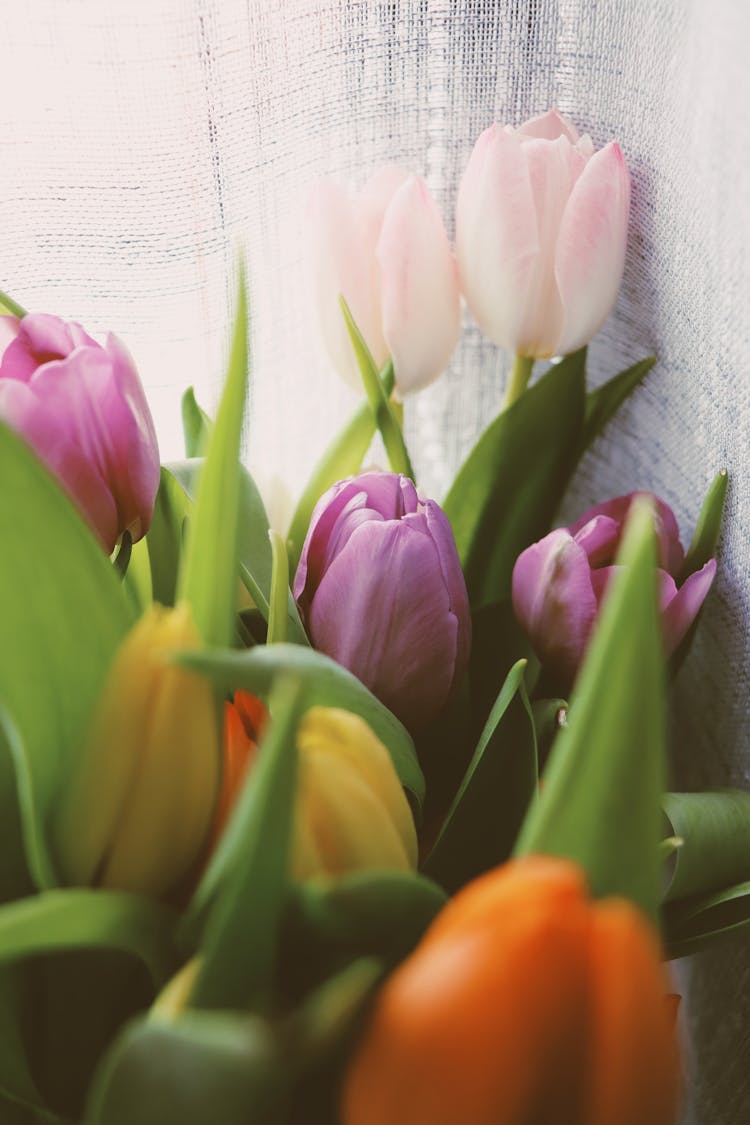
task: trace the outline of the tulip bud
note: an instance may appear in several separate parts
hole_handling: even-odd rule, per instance
[[[350,1067],[343,1092],[342,1125],[456,1125],[517,1125],[521,1122],[553,1122],[568,1125],[671,1125],[677,1111],[678,1073],[673,1024],[656,939],[644,917],[626,900],[589,901],[582,871],[567,860],[532,857],[507,864],[474,881],[446,905],[412,955],[391,976],[376,999],[371,1021]]]
[[[373,868],[409,871],[417,867],[417,838],[412,814],[388,751],[363,719],[342,709],[314,707],[304,717],[298,730],[299,776],[295,816],[295,837],[292,856],[292,875],[299,881],[318,874],[337,875]]]
[[[379,368],[392,355],[397,387],[402,394],[420,389],[435,379],[446,367],[460,334],[460,306],[457,270],[440,214],[423,181],[392,167],[384,167],[372,177],[358,196],[349,195],[341,185],[329,180],[322,181],[312,194],[308,215],[317,317],[329,355],[338,372],[356,387],[361,387],[361,377],[338,301],[342,294]]]
[[[579,669],[610,580],[617,568],[614,563],[629,509],[635,498],[649,493],[631,493],[589,509],[569,529],[558,529],[524,551],[516,561],[512,582],[512,598],[515,613],[546,669],[557,679],[561,691],[570,687]],[[677,587],[685,557],[675,517],[669,506],[654,496],[655,524],[658,543],[658,587],[662,630],[667,657],[672,655],[686,636],[709,591],[716,573],[716,560],[712,560]]]
[[[491,126],[476,141],[459,189],[456,222],[457,253],[463,294],[480,328],[493,342],[522,356],[541,358],[577,351],[597,332],[615,302],[624,267],[631,180],[619,145],[611,143],[595,154],[589,135],[580,138],[573,124],[554,110],[526,122],[521,128]]]
[[[112,552],[119,537],[127,530],[135,541],[145,535],[151,521],[159,479],[159,456],[153,421],[133,362],[122,343],[110,333],[102,347],[77,324],[44,314],[30,314],[21,319],[0,316],[0,418],[24,437],[52,473],[57,476],[107,551]]]
[[[80,765],[61,801],[53,832],[61,875],[66,883],[108,887],[165,897],[190,875],[203,853],[214,817],[219,786],[219,753],[215,699],[208,681],[173,662],[175,652],[199,647],[200,639],[186,604],[173,609],[152,606],[124,639],[112,664],[92,719]]]
[[[432,500],[421,500],[412,481],[393,473],[371,472],[338,483],[321,498],[313,513],[294,583],[294,594],[313,646],[348,668],[412,730],[424,726],[442,710],[468,664],[471,630],[467,592],[450,525],[441,508]]]

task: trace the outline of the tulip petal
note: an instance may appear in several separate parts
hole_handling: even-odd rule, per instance
[[[512,601],[517,618],[528,635],[539,658],[568,682],[572,682],[583,656],[597,611],[597,603],[592,583],[592,574],[585,551],[565,529],[558,529],[525,550],[518,558],[512,575]]]
[[[2,315],[0,318],[0,374],[5,375],[2,369],[2,362],[4,354],[8,347],[18,336],[20,329],[20,320],[16,317]]]
[[[621,525],[609,516],[597,515],[584,524],[574,535],[575,540],[586,552],[590,566],[597,567],[611,560],[615,555],[621,532]]]
[[[377,247],[377,257],[381,272],[382,319],[384,336],[393,359],[397,386],[402,395],[420,389],[434,380],[446,367],[458,341],[460,330],[460,303],[457,270],[440,213],[421,179],[412,177],[398,189],[386,211]]]
[[[630,197],[630,176],[622,153],[617,143],[611,143],[590,158],[574,187],[562,218],[555,257],[555,274],[564,312],[563,330],[557,349],[561,355],[576,351],[592,337],[602,324],[613,306],[619,289],[624,267]]]
[[[687,634],[696,618],[713,583],[717,568],[716,560],[711,559],[702,569],[689,576],[673,597],[662,614],[662,624],[667,652],[670,656],[678,647]]]
[[[653,504],[655,515],[655,531],[657,536],[658,560],[660,567],[675,575],[681,571],[684,561],[684,552],[680,539],[679,528],[672,509],[663,501],[652,493],[647,491],[637,491],[606,501],[589,509],[569,527],[570,534],[577,538],[584,526],[596,517],[603,516],[615,521],[622,530],[631,506],[635,499],[642,496],[649,498]],[[610,558],[614,558],[619,546],[620,535],[613,544]]]
[[[576,128],[572,121],[556,109],[552,109],[530,119],[518,128],[517,133],[524,136],[555,141],[562,135],[573,145],[577,144],[580,138]]]
[[[483,333],[496,344],[513,350],[527,307],[527,297],[536,258],[540,249],[537,218],[529,172],[522,145],[516,136],[493,125],[483,133],[476,142],[459,188],[456,217],[457,253],[462,290],[473,315]]]
[[[424,725],[447,699],[452,685],[457,651],[458,621],[451,611],[449,594],[441,578],[433,538],[408,520],[373,522],[356,528],[343,552],[331,563],[315,593],[308,616],[315,647],[348,668],[411,729]],[[362,573],[368,574],[368,582],[362,582]]]

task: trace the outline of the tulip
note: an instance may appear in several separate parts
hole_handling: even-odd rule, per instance
[[[450,525],[441,508],[432,500],[421,500],[411,480],[393,473],[371,472],[335,484],[319,501],[314,510],[294,582],[294,594],[313,646],[348,668],[411,729],[423,727],[441,711],[460,680],[468,660],[471,630],[467,593]]]
[[[412,814],[388,750],[362,718],[341,709],[314,707],[303,718],[297,735],[299,776],[295,812],[295,829],[291,868],[294,879],[303,880],[321,874],[336,876],[369,869],[415,870],[417,861],[417,838]]]
[[[232,701],[224,703],[224,725],[222,779],[212,839],[214,845],[223,831],[246,775],[256,760],[259,739],[265,727],[268,717],[266,709],[256,697],[245,691],[236,691]]]
[[[308,217],[311,240],[310,252],[317,317],[326,349],[336,370],[355,387],[361,387],[361,377],[338,300],[342,294],[379,368],[390,355],[393,359],[397,388],[402,395],[419,389],[433,381],[446,368],[460,334],[460,303],[457,271],[441,217],[422,180],[393,167],[385,167],[370,178],[360,195],[351,195],[337,182],[324,179],[312,193]]]
[[[165,898],[191,876],[202,857],[214,819],[219,788],[219,752],[215,698],[209,682],[174,662],[174,653],[200,647],[199,635],[186,604],[170,610],[155,605],[144,615],[125,638],[111,666],[93,716],[79,765],[62,797],[54,826],[55,853],[63,880],[70,885],[91,884]]]
[[[644,917],[625,900],[589,901],[581,869],[566,860],[531,856],[500,867],[466,886],[440,913],[413,954],[389,978],[375,1000],[374,1010],[346,1077],[342,1103],[342,1125],[457,1125],[517,1125],[534,1122],[567,1125],[669,1125],[676,1120],[678,1077],[673,1023],[656,939]]]
[[[630,194],[629,173],[619,146],[614,141],[595,153],[589,135],[580,138],[572,122],[553,110],[517,128],[491,126],[477,140],[459,188],[456,222],[457,254],[463,294],[481,330],[494,342],[524,357],[543,358],[577,351],[598,331],[614,304],[623,274]]]
[[[583,658],[609,582],[618,567],[613,565],[630,506],[637,497],[649,493],[631,493],[589,509],[569,528],[555,530],[519,555],[512,577],[512,597],[515,614],[539,658],[564,691],[572,684]],[[677,587],[685,558],[675,517],[670,508],[655,496],[651,496],[655,509],[655,525],[658,543],[658,596],[666,655],[671,656],[687,635],[711,587],[716,571],[716,561],[711,560]]]
[[[127,531],[135,541],[145,534],[150,524],[159,482],[159,455],[153,422],[135,367],[123,344],[110,333],[102,347],[78,325],[47,314],[30,314],[22,318],[0,317],[0,419],[23,436],[52,473],[58,478],[109,554],[120,536]]]

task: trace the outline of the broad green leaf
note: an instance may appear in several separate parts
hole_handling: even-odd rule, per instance
[[[4,292],[0,291],[0,315],[9,315],[19,318],[23,318],[27,314],[26,310],[9,295]]]
[[[357,714],[365,720],[389,750],[401,782],[421,804],[424,796],[424,780],[410,736],[398,719],[351,673],[323,654],[298,645],[278,644],[243,652],[223,651],[197,652],[180,656],[180,662],[189,665],[209,678],[225,694],[242,688],[267,700],[276,679],[286,674],[293,676],[305,685],[305,706],[339,707]]]
[[[248,471],[241,466],[240,475],[240,521],[238,537],[239,553],[239,577],[266,622],[269,616],[273,565],[271,546],[268,538],[269,530],[268,519],[262,499],[255,483]],[[170,463],[166,469],[181,490],[189,512],[193,500],[196,495],[203,462],[199,460]],[[297,644],[309,645],[291,591],[287,597],[287,638]]]
[[[249,1010],[264,1008],[272,993],[282,909],[287,893],[297,769],[296,731],[302,707],[301,684],[286,678],[275,688],[270,706],[273,719],[255,765],[246,782],[233,815],[195,897],[196,905],[220,883],[208,911],[200,952],[200,969],[189,1001],[195,1007]]]
[[[189,459],[204,456],[213,428],[213,422],[197,403],[193,387],[189,387],[182,396],[181,405],[185,450],[185,456]]]
[[[3,815],[11,825],[17,815],[20,834],[21,855],[15,858],[29,872],[34,888],[50,888],[57,885],[57,878],[47,843],[45,819],[37,793],[37,786],[28,752],[20,731],[7,710],[0,703],[0,729],[4,746],[10,758],[15,786],[13,805],[10,809],[3,809]]]
[[[69,775],[83,741],[89,716],[115,652],[134,619],[134,612],[110,562],[68,498],[22,440],[4,426],[0,426],[0,538],[4,547],[0,553],[0,703],[14,723],[23,745],[40,827],[45,825],[62,781]]]
[[[715,556],[721,529],[724,507],[729,478],[726,470],[721,470],[714,478],[704,501],[691,544],[686,556],[679,583],[684,582],[690,575],[701,569],[711,559]]]
[[[726,888],[710,895],[697,895],[692,898],[668,903],[664,911],[665,946],[669,957],[684,957],[741,933],[750,936],[750,880]]]
[[[364,403],[356,412],[328,449],[314,471],[296,507],[287,537],[291,572],[295,573],[309,525],[312,512],[319,498],[337,482],[356,473],[360,468],[377,429],[369,403]],[[381,373],[380,377],[385,396],[390,398],[394,383],[392,364],[388,363]]]
[[[115,1044],[99,1070],[91,1091],[83,1125],[203,1125],[212,1121],[219,1125],[277,1125],[284,1121],[285,1083],[277,1045],[268,1025],[258,1018],[226,1012],[215,1013],[192,1011],[173,1023],[142,1021],[130,1025]]]
[[[443,504],[453,529],[473,608],[509,597],[512,569],[520,552],[546,533],[575,464],[584,412],[585,374],[585,349],[565,358],[489,425],[462,466]]]
[[[244,272],[240,271],[236,320],[226,380],[200,479],[200,485],[188,532],[187,545],[178,580],[178,597],[190,604],[196,625],[206,644],[210,646],[230,645],[234,639],[236,610],[236,583],[238,571],[238,539],[241,483],[240,456],[244,410],[248,377],[248,320]]]
[[[86,949],[112,950],[128,954],[143,963],[157,989],[178,964],[172,936],[177,914],[155,901],[127,893],[76,888],[50,891],[0,906],[0,965],[43,954]]]
[[[518,831],[536,790],[537,780],[536,744],[532,716],[523,681],[526,661],[521,659],[510,671],[485,726],[468,769],[424,868],[425,872],[452,893],[471,879],[505,860],[511,853]]]
[[[365,390],[377,427],[380,432],[389,462],[391,471],[401,473],[414,480],[414,473],[404,439],[400,422],[381,383],[377,366],[368,347],[355,322],[345,299],[341,295],[340,302],[349,336],[362,377]]]
[[[730,885],[750,879],[750,793],[736,789],[717,792],[693,793],[668,793],[664,795],[663,807],[669,822],[669,832],[683,841],[673,860],[673,870],[663,901],[668,902],[694,895],[718,892]]]
[[[652,356],[639,361],[587,395],[584,422],[580,440],[579,455],[583,453],[603,429],[619,408],[642,381],[655,364],[656,358]]]
[[[32,876],[33,865],[29,864],[24,839],[24,832],[34,833],[41,828],[33,811],[28,809],[21,815],[17,759],[22,756],[22,768],[28,770],[19,734],[9,715],[0,705],[0,903],[31,894],[36,886]]]
[[[28,978],[14,966],[1,966],[0,971],[0,1121],[9,1125],[26,1125],[62,1121],[49,1111],[32,1075],[27,1047],[24,1041],[24,1014],[28,1005]]]
[[[516,854],[543,853],[568,857],[584,867],[594,896],[618,894],[631,899],[656,921],[661,870],[658,843],[662,819],[661,804],[665,766],[665,698],[663,657],[656,598],[653,516],[651,505],[644,499],[633,506],[617,561],[621,568],[612,580],[571,700],[568,722],[553,746],[540,797],[525,820],[516,848]]]

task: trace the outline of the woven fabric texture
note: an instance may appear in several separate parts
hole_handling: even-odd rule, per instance
[[[458,180],[475,138],[492,121],[516,123],[555,104],[600,144],[617,137],[633,172],[633,211],[625,279],[618,306],[589,351],[594,383],[653,351],[659,365],[589,456],[578,475],[562,515],[572,516],[593,502],[637,488],[652,488],[673,505],[687,539],[714,471],[726,465],[732,477],[720,575],[693,652],[677,686],[673,747],[675,778],[685,788],[747,783],[750,680],[750,315],[750,154],[748,57],[750,6],[743,0],[332,0],[68,0],[35,0],[34,6],[6,5],[0,49],[0,283],[29,308],[74,316],[96,332],[111,328],[123,336],[136,358],[155,410],[164,458],[181,455],[179,396],[190,382],[207,408],[214,406],[223,368],[233,297],[232,264],[239,244],[247,250],[252,288],[255,378],[245,443],[248,461],[265,483],[278,475],[294,493],[356,398],[327,368],[310,335],[302,265],[300,206],[305,186],[322,173],[362,180],[375,164],[391,160],[424,174],[451,227]],[[686,965],[687,1000],[683,1014],[692,1062],[685,1121],[693,1125],[741,1125],[750,1103],[750,958],[747,943],[736,943]],[[439,498],[472,442],[499,405],[509,362],[467,322],[464,340],[446,376],[406,405],[408,434],[422,486]]]

